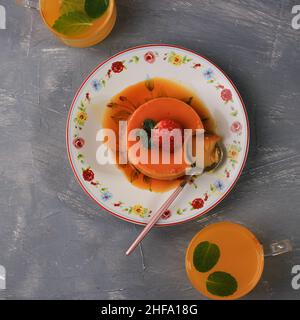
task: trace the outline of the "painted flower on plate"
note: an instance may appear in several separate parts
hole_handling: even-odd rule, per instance
[[[178,54],[171,54],[169,58],[169,62],[176,66],[180,66],[183,62],[183,58],[184,60],[183,56],[182,56]]]
[[[94,172],[89,168],[88,168],[82,171],[84,172],[82,172],[83,178],[84,180],[89,182],[93,180],[94,178]]]
[[[214,73],[212,69],[211,68],[207,68],[209,69],[206,69],[203,73],[204,78],[207,80],[211,80],[213,77]]]
[[[221,96],[222,100],[224,100],[226,102],[232,101],[232,93],[230,89],[223,89],[221,92]]]
[[[229,148],[227,154],[228,152],[228,158],[232,161],[236,162],[237,161],[240,150],[240,148],[236,145],[231,145]]]
[[[143,205],[137,204],[133,206],[132,205],[130,212],[134,214],[139,215],[141,217],[145,216],[144,215],[147,211],[147,209],[142,206]]]
[[[199,209],[203,207],[204,205],[204,200],[201,198],[198,198],[194,199],[191,203],[191,207],[192,205],[193,209]]]
[[[83,138],[78,137],[74,139],[73,142],[74,147],[78,149],[82,148],[84,146],[85,142]]]
[[[171,217],[171,211],[170,210],[166,210],[162,215],[161,217],[164,221],[165,220]]]
[[[101,199],[104,201],[107,201],[112,198],[113,195],[111,195],[113,194],[107,191],[105,193],[104,191],[101,195]]]
[[[223,181],[219,180],[216,180],[214,183],[215,188],[219,191],[221,192],[223,191],[225,186],[224,185]]]
[[[117,62],[112,63],[111,69],[114,73],[118,73],[122,72],[125,67],[123,63],[124,62],[119,61],[115,61]]]
[[[194,69],[200,68],[202,65],[199,63],[194,63],[193,66]]]
[[[77,118],[77,123],[80,125],[84,125],[86,121],[88,118],[87,113],[84,111],[79,111],[77,114],[76,120]]]
[[[99,91],[100,90],[102,86],[99,80],[93,79],[95,80],[92,80],[91,84],[93,88],[95,91]]]
[[[144,58],[145,61],[149,63],[154,63],[155,61],[155,54],[151,51],[147,51],[149,52],[145,53]]]
[[[230,128],[233,133],[240,133],[242,129],[242,125],[241,124],[239,121],[234,121],[236,122],[233,122]]]

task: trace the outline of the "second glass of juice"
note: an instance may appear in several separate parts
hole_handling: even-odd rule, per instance
[[[239,224],[228,222],[221,222],[212,224],[204,228],[193,238],[188,247],[186,257],[186,270],[189,278],[194,287],[206,296],[212,299],[237,299],[249,293],[256,285],[260,279],[264,265],[264,254],[263,247],[251,231]]]
[[[115,0],[48,0],[39,0],[40,13],[47,27],[62,41],[68,46],[77,47],[87,47],[95,45],[107,37],[115,25],[117,13]]]

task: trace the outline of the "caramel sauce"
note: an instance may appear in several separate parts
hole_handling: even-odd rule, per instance
[[[216,124],[209,111],[197,95],[191,90],[176,82],[161,78],[153,78],[135,84],[126,88],[111,99],[106,108],[103,119],[103,128],[108,128],[114,130],[118,139],[119,131],[118,123],[122,120],[123,121],[128,120],[130,116],[139,106],[152,99],[160,97],[172,97],[183,101],[190,105],[198,114],[202,121],[206,132],[215,133]],[[150,178],[137,171],[131,164],[121,165],[118,161],[118,141],[116,153],[118,166],[130,183],[141,189],[147,189],[156,192],[165,192],[178,186],[182,178],[166,181]]]

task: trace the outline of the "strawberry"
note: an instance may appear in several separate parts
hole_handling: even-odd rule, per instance
[[[170,152],[173,153],[174,151],[174,138],[175,132],[172,133],[172,130],[177,129],[181,130],[180,131],[181,136],[182,138],[182,127],[180,124],[173,120],[169,119],[164,119],[160,121],[154,126],[153,133],[152,132],[154,142],[159,141],[159,145],[161,148],[162,144],[163,138],[168,138],[167,141],[169,140],[170,142]]]

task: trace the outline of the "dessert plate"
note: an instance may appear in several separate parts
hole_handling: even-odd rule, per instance
[[[249,143],[249,126],[246,110],[242,99],[234,85],[221,69],[207,59],[196,53],[178,46],[166,45],[146,45],[129,49],[113,56],[99,65],[85,80],[76,94],[69,112],[66,131],[67,147],[70,164],[77,179],[84,191],[97,203],[103,208],[114,215],[127,221],[139,224],[145,224],[153,212],[159,208],[172,191],[158,193],[140,189],[132,185],[121,171],[114,164],[101,165],[96,162],[96,151],[100,144],[96,139],[97,132],[101,127],[102,119],[106,106],[112,97],[127,87],[148,78],[160,77],[175,81],[193,90],[205,104],[211,113],[217,124],[217,133],[221,136],[226,153],[224,162],[214,173],[206,173],[196,179],[193,184],[188,185],[179,197],[159,221],[157,225],[166,226],[181,223],[203,215],[220,203],[233,187],[240,175],[246,160]]]

